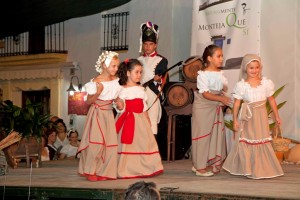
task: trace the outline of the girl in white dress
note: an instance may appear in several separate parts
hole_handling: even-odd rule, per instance
[[[86,176],[89,181],[95,181],[113,179],[117,179],[117,136],[114,121],[113,107],[112,106],[114,100],[118,95],[121,88],[119,84],[119,79],[115,76],[118,69],[119,62],[118,53],[105,51],[100,55],[96,65],[96,70],[100,74],[85,85],[88,95],[87,103],[91,105],[88,112],[84,130],[80,145],[78,149],[78,153],[81,153],[79,163],[79,175]]]
[[[118,101],[116,105],[118,109],[122,110],[122,113],[118,117],[116,123],[116,127],[118,135],[118,178],[132,178],[149,177],[163,173],[163,166],[156,141],[151,129],[150,120],[147,111],[147,106],[146,102],[147,98],[145,90],[139,83],[140,82],[143,68],[140,62],[136,59],[129,59],[131,60],[126,60],[120,64],[119,69],[117,73],[120,79],[120,83],[123,87],[119,95],[120,100],[125,102],[124,106],[120,105]]]
[[[220,69],[223,62],[223,56],[222,49],[215,45],[210,45],[205,48],[203,55],[203,60],[204,64],[202,69],[198,72],[197,83],[197,87],[199,91],[194,91],[194,101],[192,111],[192,160],[193,164],[192,171],[196,173],[197,176],[212,176],[220,171],[222,164],[226,157],[226,152],[223,111],[222,110],[224,105],[228,105],[231,103],[231,99],[222,93],[227,90],[227,80]]]
[[[283,171],[271,145],[272,140],[269,129],[268,115],[266,107],[266,101],[268,100],[275,116],[276,122],[279,126],[281,124],[281,120],[279,116],[275,99],[272,95],[274,94],[274,85],[272,81],[261,75],[262,69],[261,58],[254,54],[248,54],[243,57],[240,74],[240,80],[236,85],[234,89],[233,121],[234,129],[236,132],[235,143],[224,164],[223,168],[234,175],[242,175],[254,179],[271,178],[283,175]]]
[[[76,157],[78,149],[80,142],[78,141],[78,137],[79,135],[77,131],[78,130],[69,130],[68,135],[67,133],[69,140],[69,144],[66,145],[61,149],[59,159],[76,159]]]

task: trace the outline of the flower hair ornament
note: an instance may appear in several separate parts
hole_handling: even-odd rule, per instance
[[[114,57],[119,55],[118,53],[111,51],[104,51],[106,52],[102,52],[102,53],[99,57],[96,63],[95,67],[97,72],[101,74],[103,70],[102,68],[103,66],[103,62],[107,68],[108,67],[113,58]]]
[[[126,58],[124,61],[125,64],[127,65],[129,61],[129,58]]]

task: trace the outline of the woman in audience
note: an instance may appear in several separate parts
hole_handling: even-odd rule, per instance
[[[52,160],[57,160],[57,149],[54,145],[55,142],[57,138],[57,132],[55,128],[51,128],[46,131],[47,143],[46,148],[48,149],[49,155],[49,159]]]
[[[63,120],[61,119],[57,119],[59,120],[56,120],[54,124],[57,130],[57,138],[54,144],[54,145],[56,148],[59,154],[63,146],[67,145],[68,143],[69,145],[69,141],[67,137],[67,129],[65,124]]]
[[[45,136],[44,134],[41,138],[41,144],[42,142],[41,147],[41,161],[48,161],[50,160],[49,155],[49,151],[47,146],[46,148],[46,146],[48,142],[46,134]]]

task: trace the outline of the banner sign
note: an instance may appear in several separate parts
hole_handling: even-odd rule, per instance
[[[224,60],[223,65],[223,70],[231,70],[230,71],[225,71],[225,75],[228,79],[233,75],[236,82],[238,79],[238,72],[233,72],[240,68],[241,61],[244,55],[250,53],[259,54],[260,46],[260,0],[223,0],[219,1],[213,0],[194,0],[193,11],[192,37],[191,42],[191,55],[198,55],[202,56],[205,47],[211,44],[215,44],[221,47],[223,51]]]

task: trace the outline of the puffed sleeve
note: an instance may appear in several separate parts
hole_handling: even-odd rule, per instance
[[[269,97],[273,95],[274,93],[274,84],[272,80],[268,79],[265,80],[266,88],[266,96]]]
[[[208,80],[203,71],[199,71],[198,73],[197,80],[197,87],[199,91],[199,93],[207,92],[210,91],[208,85]]]
[[[97,89],[96,82],[89,82],[87,83],[86,83],[84,87],[85,87],[86,92],[90,95],[92,95],[96,93],[97,91]]]
[[[244,93],[245,95],[245,90],[244,85],[242,81],[241,81],[239,82],[235,85],[235,86],[233,90],[233,94],[232,94],[234,98],[239,99],[239,100],[243,99]]]

